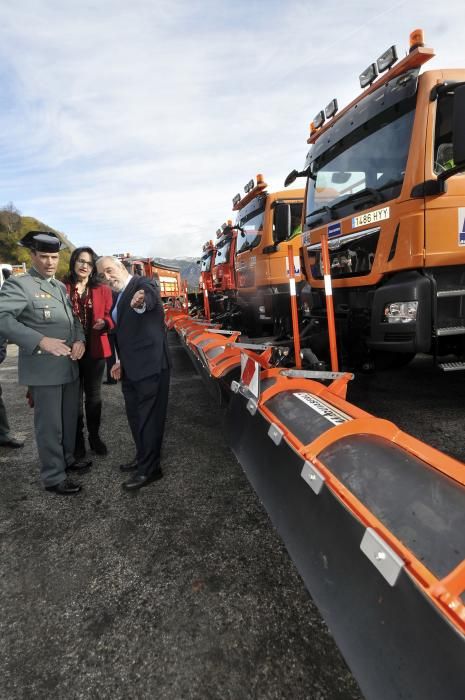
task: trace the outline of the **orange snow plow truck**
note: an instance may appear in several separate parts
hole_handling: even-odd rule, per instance
[[[333,296],[339,344],[351,358],[363,362],[381,360],[393,365],[408,362],[417,351],[442,356],[454,354],[463,360],[465,345],[465,69],[434,70],[420,73],[421,66],[434,56],[433,50],[425,47],[422,30],[415,30],[410,37],[410,52],[398,62],[394,45],[360,75],[362,93],[339,113],[336,99],[317,114],[311,126],[310,147],[303,172],[293,171],[285,181],[289,185],[298,175],[307,177],[305,210],[303,216],[303,260],[307,282],[302,299],[304,319],[314,327],[307,336],[313,348],[324,347],[326,334],[325,283],[322,269],[321,236],[324,231],[328,235]],[[439,366],[446,370],[465,368],[465,362],[444,363]]]
[[[179,297],[184,293],[180,271],[178,268],[161,263],[154,259],[150,258],[137,258],[127,254],[116,254],[115,256],[125,265],[132,275],[144,276],[155,280],[159,286],[161,299],[165,301]]]

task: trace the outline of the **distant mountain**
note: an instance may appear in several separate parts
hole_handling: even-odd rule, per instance
[[[57,234],[67,247],[60,254],[60,261],[56,277],[61,278],[68,272],[70,255],[76,246],[69,240],[65,234],[32,217],[22,216],[12,202],[0,207],[0,262],[15,264],[25,262],[28,268],[30,264],[30,255],[28,249],[18,246],[18,241],[30,230],[52,231]],[[189,289],[198,291],[199,267],[196,263],[197,258],[191,257],[166,258],[156,257],[155,260],[163,264],[180,269],[182,279],[187,280]]]
[[[189,257],[168,259],[166,258],[156,257],[154,260],[166,265],[180,269],[182,279],[188,280],[187,281],[189,289],[193,290],[197,290],[199,281],[199,267],[196,262],[198,258]]]

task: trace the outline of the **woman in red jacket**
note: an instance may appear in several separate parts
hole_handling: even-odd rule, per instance
[[[112,295],[109,287],[98,283],[96,268],[97,256],[91,247],[81,247],[74,250],[70,258],[69,275],[64,279],[74,312],[80,318],[86,337],[86,352],[79,362],[81,386],[80,395],[80,407],[75,452],[76,459],[81,459],[86,453],[84,434],[84,402],[89,443],[90,447],[96,454],[107,455],[107,448],[99,435],[101,419],[101,387],[105,364],[105,359],[111,355],[111,350],[107,332],[115,326],[110,315],[112,303]]]

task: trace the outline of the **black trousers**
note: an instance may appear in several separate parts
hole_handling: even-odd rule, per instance
[[[78,438],[83,434],[84,426],[84,406],[88,435],[95,438],[99,432],[101,420],[102,401],[101,398],[101,387],[103,375],[105,368],[105,359],[95,359],[91,357],[86,353],[79,361],[80,383],[80,389],[79,410],[77,434]]]
[[[160,456],[164,430],[169,391],[170,369],[164,369],[159,373],[134,383],[123,377],[122,388],[128,421],[136,447],[136,457],[138,464],[137,474],[148,476],[160,468]]]
[[[10,437],[10,427],[8,421],[5,405],[3,401],[2,394],[2,388],[0,384],[0,445],[2,441],[7,441]]]

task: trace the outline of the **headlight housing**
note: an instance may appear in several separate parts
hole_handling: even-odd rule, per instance
[[[394,302],[386,304],[384,308],[383,321],[387,323],[407,323],[416,322],[418,309],[418,301],[406,301],[402,302]]]

